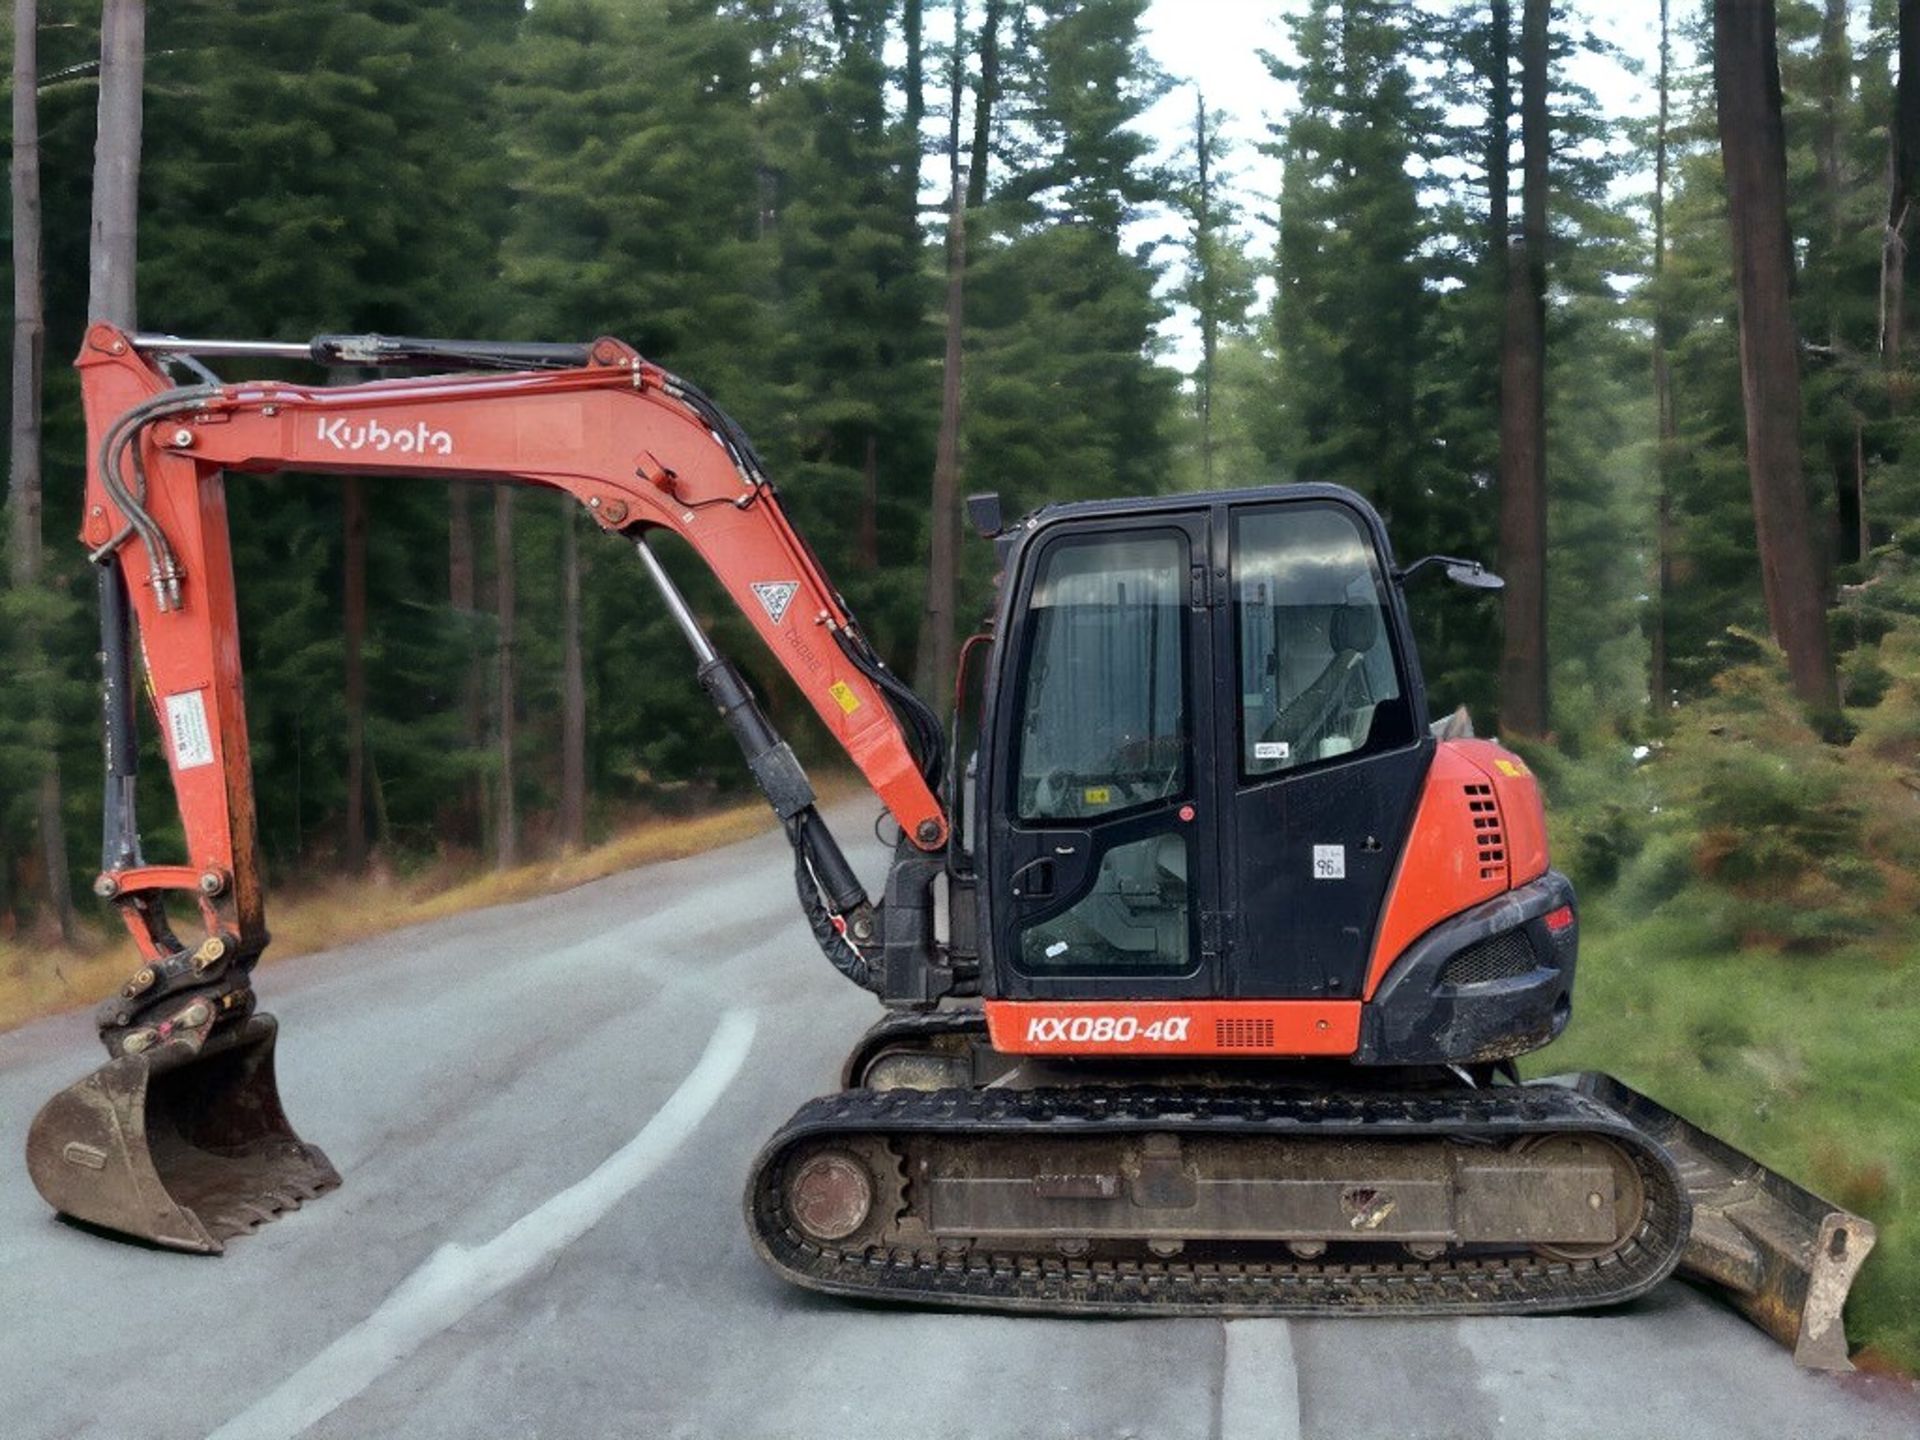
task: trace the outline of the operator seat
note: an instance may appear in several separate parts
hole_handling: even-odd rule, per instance
[[[1380,637],[1379,607],[1369,602],[1347,602],[1331,610],[1327,637],[1332,654],[1320,673],[1279,711],[1262,738],[1288,743],[1296,759],[1319,759],[1353,750],[1365,742],[1376,701],[1366,674],[1366,658]]]

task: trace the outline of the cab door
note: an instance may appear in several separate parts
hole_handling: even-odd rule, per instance
[[[1218,993],[1220,923],[1212,806],[1214,763],[1208,513],[1203,510],[1064,523],[1028,545],[1011,600],[993,718],[995,766],[983,786],[990,828],[987,918],[996,958],[994,992],[1010,998],[1203,996]]]
[[[1323,491],[1295,498],[1232,503],[1217,520],[1228,542],[1230,602],[1216,609],[1216,634],[1222,655],[1216,711],[1223,760],[1219,769],[1222,865],[1234,899],[1223,997],[1361,999],[1371,941],[1433,750],[1418,672],[1381,523],[1353,497]]]

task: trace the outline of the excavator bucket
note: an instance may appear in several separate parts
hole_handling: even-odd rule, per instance
[[[1692,1202],[1691,1232],[1680,1263],[1681,1272],[1721,1288],[1754,1323],[1792,1351],[1799,1366],[1824,1370],[1851,1371],[1842,1313],[1853,1279],[1877,1239],[1871,1222],[1829,1203],[1697,1127],[1608,1074],[1585,1072],[1553,1079],[1604,1103],[1661,1144],[1676,1162]]]
[[[273,1061],[277,1024],[264,1012],[228,1029],[214,1031],[201,1046],[179,1038],[140,1054],[122,1055],[55,1095],[38,1113],[29,1131],[26,1160],[36,1188],[53,1207],[74,1219],[171,1248],[206,1253],[221,1253],[226,1242],[339,1185],[340,1177],[319,1149],[300,1140],[287,1121],[278,1096]]]

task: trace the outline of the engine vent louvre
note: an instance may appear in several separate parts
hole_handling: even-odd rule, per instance
[[[1462,786],[1474,828],[1480,877],[1484,881],[1498,880],[1504,882],[1507,878],[1507,857],[1503,826],[1491,783],[1472,783]]]
[[[1467,985],[1510,978],[1530,973],[1539,963],[1523,928],[1515,928],[1498,934],[1469,947],[1452,957],[1441,970],[1439,983],[1449,986]]]
[[[1255,1049],[1270,1050],[1275,1048],[1275,1027],[1272,1018],[1217,1018],[1215,1022],[1215,1047],[1221,1049]]]

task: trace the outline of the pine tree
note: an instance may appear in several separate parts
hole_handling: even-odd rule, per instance
[[[1192,376],[1195,417],[1198,428],[1198,482],[1207,489],[1216,485],[1215,395],[1221,341],[1247,332],[1247,314],[1255,300],[1254,271],[1237,228],[1241,215],[1228,187],[1232,177],[1224,169],[1232,151],[1223,134],[1224,112],[1208,110],[1203,93],[1196,92],[1190,166],[1184,163],[1176,178],[1173,201],[1187,228],[1181,280],[1172,294],[1193,310],[1200,341],[1200,359]]]
[[[1002,43],[1000,178],[986,197],[991,225],[976,249],[969,234],[968,448],[1014,510],[1046,500],[1152,493],[1166,486],[1172,376],[1149,362],[1163,303],[1152,293],[1156,273],[1146,257],[1122,249],[1121,226],[1163,191],[1134,122],[1165,86],[1140,49],[1141,0],[1089,4],[1052,0],[1031,8],[1024,27]]]
[[[1518,254],[1507,254],[1508,290],[1501,374],[1501,564],[1504,577],[1500,720],[1503,730],[1525,736],[1543,736],[1548,726],[1547,579],[1546,279],[1548,258],[1548,158],[1551,147],[1547,102],[1549,53],[1547,0],[1523,0],[1522,65],[1523,232]]]
[[[1283,398],[1275,435],[1276,457],[1299,478],[1346,484],[1373,499],[1409,554],[1432,548],[1426,522],[1426,432],[1420,412],[1421,339],[1434,309],[1421,252],[1426,233],[1412,169],[1419,133],[1433,118],[1418,96],[1408,69],[1408,12],[1383,0],[1315,0],[1290,23],[1298,64],[1267,61],[1276,78],[1298,85],[1299,107],[1277,131],[1283,172],[1274,320]]]

